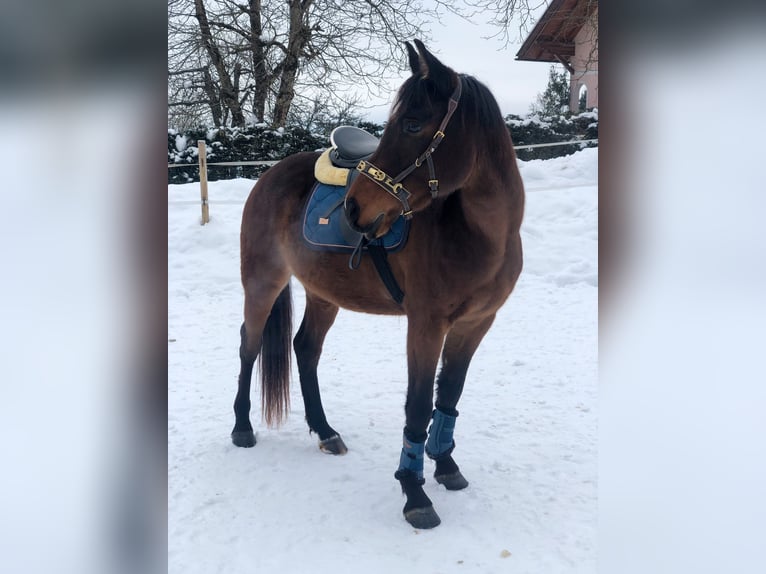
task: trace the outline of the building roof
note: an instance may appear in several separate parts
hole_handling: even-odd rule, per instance
[[[570,59],[575,53],[575,44],[574,40],[579,31],[598,7],[598,0],[552,0],[550,4],[522,45],[516,56],[516,60],[555,62],[568,63]]]

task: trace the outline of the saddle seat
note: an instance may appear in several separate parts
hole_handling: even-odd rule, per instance
[[[318,159],[315,165],[315,178],[321,183],[344,186],[349,185],[356,174],[355,169],[360,160],[368,158],[377,148],[379,142],[378,138],[360,128],[352,126],[339,126],[333,130],[330,136],[331,148],[326,149]]]
[[[339,126],[333,130],[330,136],[330,140],[332,148],[330,155],[331,162],[338,167],[347,168],[355,168],[361,159],[366,159],[377,149],[380,139],[360,128],[352,126]]]

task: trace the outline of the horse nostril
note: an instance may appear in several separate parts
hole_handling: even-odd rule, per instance
[[[352,224],[356,224],[357,221],[360,214],[360,210],[359,206],[357,202],[354,198],[347,198],[345,202],[345,208],[347,220]]]

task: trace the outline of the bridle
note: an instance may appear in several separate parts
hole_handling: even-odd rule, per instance
[[[457,75],[458,83],[448,102],[448,109],[440,125],[428,147],[412,164],[393,178],[370,162],[365,160],[360,161],[356,168],[359,173],[363,174],[400,202],[403,208],[401,215],[406,219],[410,219],[413,213],[408,201],[412,194],[406,190],[401,182],[416,169],[426,161],[429,169],[429,188],[432,198],[436,198],[439,191],[439,183],[436,177],[432,156],[445,137],[445,130],[459,103],[462,91],[462,79]]]

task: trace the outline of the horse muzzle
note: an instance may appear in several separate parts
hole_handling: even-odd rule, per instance
[[[364,225],[359,225],[359,218],[361,211],[357,201],[353,198],[346,198],[344,205],[344,222],[350,232],[358,236],[363,235],[366,239],[370,241],[375,239],[381,235],[380,231],[385,218],[385,214],[381,212],[377,216],[370,224]]]

